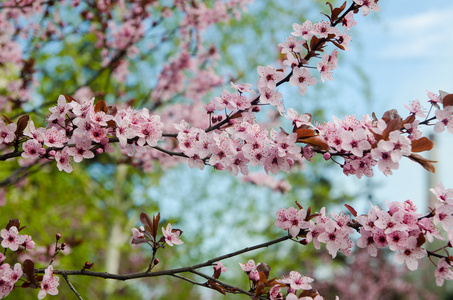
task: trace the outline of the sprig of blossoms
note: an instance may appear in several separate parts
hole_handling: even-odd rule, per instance
[[[426,256],[442,258],[437,265],[436,281],[439,286],[445,280],[453,280],[453,270],[447,249],[451,247],[451,241],[444,247],[435,251],[445,250],[448,255],[444,256],[429,251],[422,247],[426,241],[444,240],[437,225],[442,227],[448,235],[453,237],[453,189],[446,190],[441,183],[435,189],[431,189],[438,199],[435,209],[429,215],[421,215],[411,200],[387,203],[388,211],[376,206],[372,206],[367,214],[358,216],[353,207],[347,206],[355,219],[345,214],[339,214],[326,215],[325,208],[319,213],[311,214],[311,209],[305,210],[298,204],[298,208],[291,207],[287,209],[280,209],[276,214],[276,226],[288,231],[293,239],[303,238],[303,245],[312,242],[317,249],[324,243],[333,259],[339,250],[349,257],[354,243],[349,236],[356,231],[360,234],[360,238],[355,242],[359,248],[366,248],[370,256],[376,256],[379,248],[387,248],[396,253],[395,261],[399,263],[405,263],[408,269],[412,271],[418,269],[418,261]]]

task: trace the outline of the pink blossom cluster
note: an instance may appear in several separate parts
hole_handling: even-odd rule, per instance
[[[35,247],[35,243],[32,239],[31,236],[19,234],[19,229],[15,226],[10,226],[10,223],[18,220],[12,220],[5,229],[1,229],[1,246],[6,249],[3,253],[0,253],[0,299],[8,296],[15,286],[15,285],[22,276],[24,272],[20,263],[16,263],[12,269],[9,264],[4,262],[6,258],[5,254],[7,249],[12,251],[16,251],[20,248],[30,250]],[[40,291],[38,298],[41,299],[46,295]],[[58,290],[52,288],[52,295],[58,294]],[[45,275],[42,283],[46,284],[46,277]],[[53,278],[52,281],[58,281],[58,278]],[[33,278],[27,278],[29,281],[33,280]],[[19,226],[17,221],[15,224]]]
[[[191,159],[190,164],[198,167],[202,170],[205,161],[217,169],[230,169],[235,176],[240,172],[246,176],[248,173],[248,166],[255,166],[259,165],[264,166],[266,173],[270,172],[276,174],[281,170],[288,172],[291,166],[297,161],[301,159],[300,147],[295,144],[297,137],[296,133],[288,134],[283,131],[277,132],[272,129],[269,133],[266,129],[262,129],[259,125],[245,120],[235,122],[223,131],[211,131],[207,132],[199,128],[193,127],[184,120],[174,126],[179,130],[177,138],[179,143],[180,150]]]
[[[297,299],[312,300],[312,299],[319,300],[325,299],[316,291],[312,289],[311,283],[315,279],[303,275],[296,271],[292,271],[288,274],[281,277],[280,279],[267,281],[271,269],[267,264],[263,263],[255,264],[254,260],[250,260],[246,263],[239,263],[241,268],[247,275],[251,283],[252,291],[258,288],[260,283],[270,288],[267,290],[259,290],[260,295],[267,294],[271,300],[284,300],[282,299],[291,300]],[[287,288],[286,296],[283,296],[282,289]],[[305,293],[305,296],[298,297],[296,293],[302,292],[300,294]]]
[[[423,246],[427,239],[431,244],[435,239],[444,240],[437,225],[442,227],[447,233],[449,240],[447,246],[440,249],[445,249],[453,244],[453,189],[446,190],[441,183],[436,188],[431,190],[439,200],[434,210],[429,214],[424,216],[417,212],[416,206],[409,200],[402,202],[394,202],[388,203],[388,211],[372,205],[367,215],[361,215],[352,220],[349,215],[332,213],[331,216],[327,216],[324,208],[318,214],[311,214],[302,208],[297,209],[293,207],[286,209],[282,208],[276,212],[275,226],[288,231],[293,238],[304,237],[305,244],[312,242],[316,249],[320,249],[320,244],[324,243],[333,259],[340,250],[348,257],[351,253],[351,249],[354,244],[350,238],[355,229],[361,236],[357,241],[357,247],[366,248],[370,256],[376,256],[378,248],[388,248],[392,251],[396,252],[395,261],[399,263],[405,263],[409,270],[416,270],[418,266],[418,261],[428,255],[441,258],[435,275],[437,284],[441,285],[443,281],[453,279],[453,268],[448,256],[440,256],[434,252],[427,251]]]
[[[395,130],[390,132],[387,140],[382,139],[376,140],[376,134],[382,134],[387,125],[382,118],[377,121],[373,121],[368,115],[364,115],[360,121],[354,116],[346,116],[342,121],[334,116],[334,121],[319,125],[315,128],[319,131],[319,136],[322,137],[329,147],[329,153],[334,154],[345,154],[345,162],[343,166],[343,172],[347,175],[353,174],[360,178],[364,175],[368,177],[373,177],[373,172],[372,167],[377,164],[379,169],[386,175],[391,175],[393,170],[398,169],[400,159],[411,154],[411,140],[400,132],[400,130]]]
[[[44,158],[55,159],[58,168],[67,172],[72,172],[71,159],[78,164],[85,159],[91,159],[97,154],[105,152],[113,152],[110,142],[109,137],[116,137],[119,142],[119,147],[132,156],[136,150],[147,152],[146,146],[157,147],[157,142],[162,139],[162,123],[159,116],[151,114],[147,109],[135,110],[130,108],[116,109],[111,112],[105,107],[102,111],[94,106],[94,98],[83,100],[79,102],[75,100],[67,102],[65,96],[60,95],[57,106],[49,108],[51,113],[48,117],[48,126],[36,128],[32,120],[23,134],[28,138],[23,145],[22,157],[28,159]],[[14,125],[10,124],[10,129],[3,129],[6,143],[11,140]]]
[[[3,263],[5,256],[0,252],[0,299],[6,297],[13,289],[15,284],[19,280],[23,273],[20,263],[15,263],[13,270],[8,263]]]

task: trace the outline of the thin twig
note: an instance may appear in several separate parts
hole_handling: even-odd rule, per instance
[[[83,300],[83,298],[81,296],[74,287],[69,280],[67,275],[64,274],[62,275],[65,280],[67,283],[69,287],[74,293],[79,300]]]

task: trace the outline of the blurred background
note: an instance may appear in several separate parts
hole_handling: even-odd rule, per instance
[[[47,265],[53,252],[55,234],[59,233],[69,246],[66,253],[57,257],[53,267],[60,269],[81,269],[86,261],[94,264],[93,270],[120,273],[140,272],[146,269],[152,252],[143,246],[131,251],[131,228],[140,226],[138,218],[141,211],[151,215],[161,211],[162,227],[168,222],[183,230],[183,245],[160,251],[158,270],[195,264],[226,253],[282,236],[283,232],[274,226],[275,213],[279,208],[293,206],[295,201],[316,211],[326,205],[329,212],[346,212],[343,203],[353,205],[359,214],[368,212],[370,203],[385,206],[385,201],[403,201],[411,198],[422,211],[427,211],[428,190],[441,181],[446,188],[453,188],[452,137],[445,132],[436,136],[436,147],[430,159],[439,161],[435,175],[431,175],[416,163],[405,159],[392,176],[385,177],[376,169],[374,178],[346,177],[338,166],[327,163],[320,157],[289,174],[279,173],[267,187],[244,182],[243,177],[206,168],[202,171],[156,156],[149,162],[127,158],[118,151],[75,165],[72,174],[60,173],[53,162],[29,166],[25,162],[5,161],[0,169],[0,207],[5,225],[10,218],[18,218],[38,245],[36,251],[17,253],[20,261],[32,256],[36,264]],[[147,107],[162,115],[171,128],[172,114],[180,116],[194,96],[190,87],[213,70],[220,75],[219,82],[197,97],[204,104],[229,86],[231,80],[254,83],[257,79],[256,66],[278,65],[280,57],[277,44],[283,42],[292,31],[292,23],[324,20],[321,11],[328,12],[325,1],[263,0],[248,4],[240,19],[232,18],[214,25],[199,33],[206,49],[214,49],[221,58],[216,60],[213,55],[196,70],[189,70],[184,88],[168,95],[166,99],[158,93],[159,77],[167,62],[173,61],[180,55],[181,35],[178,25],[184,14],[174,7],[172,1],[160,1],[150,7],[150,16],[143,21],[145,34],[135,45],[139,54],[122,54],[121,49],[110,48],[107,57],[103,46],[95,46],[100,37],[95,34],[105,21],[94,2],[84,0],[76,8],[65,2],[46,6],[14,24],[22,28],[39,28],[35,33],[16,38],[26,61],[33,57],[33,80],[20,95],[21,101],[2,100],[0,109],[3,114],[15,117],[28,113],[35,124],[42,126],[48,108],[55,104],[59,94],[104,98],[110,104],[127,103],[138,108]],[[284,96],[286,107],[294,107],[301,113],[310,111],[319,122],[354,114],[358,117],[375,112],[379,118],[387,110],[396,108],[402,116],[409,114],[403,105],[417,99],[428,109],[426,90],[453,92],[453,30],[450,24],[453,8],[451,1],[441,0],[417,3],[407,0],[378,2],[382,12],[354,16],[359,25],[351,29],[351,50],[340,54],[339,68],[333,72],[334,81],[323,84],[319,82],[302,97],[293,86],[284,85],[278,89]],[[452,299],[452,286],[435,287],[434,267],[427,259],[418,271],[409,273],[404,265],[395,265],[392,254],[382,252],[376,260],[363,253],[357,253],[348,258],[341,254],[333,261],[327,251],[289,242],[222,261],[229,269],[220,279],[246,289],[249,282],[237,264],[252,259],[272,266],[271,278],[296,270],[315,279],[313,286],[328,300],[338,295],[343,299]],[[246,299],[238,295],[223,295],[171,278],[163,277],[123,282],[79,277],[73,277],[72,284],[88,299]],[[0,94],[5,97],[12,94],[11,82],[25,81],[20,70],[11,63],[3,62],[0,66]],[[275,111],[264,109],[260,116],[275,127],[291,128],[287,120],[275,121]],[[59,299],[73,299],[74,295],[61,279]],[[16,289],[10,297],[20,299],[34,295],[37,291]],[[114,4],[111,8],[113,22],[120,24],[122,13]],[[67,25],[60,31],[58,15]],[[196,1],[212,7],[214,1]],[[109,28],[108,34],[115,35],[115,27]]]

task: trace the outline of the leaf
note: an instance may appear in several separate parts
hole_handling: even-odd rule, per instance
[[[423,137],[417,140],[413,140],[411,144],[412,150],[412,152],[421,152],[431,150],[433,147],[433,142],[426,137]]]
[[[69,103],[73,101],[77,102],[78,101],[74,98],[70,96],[64,95],[63,95],[66,99],[68,103]]]
[[[26,274],[29,281],[33,280],[35,276],[34,267],[34,263],[32,260],[28,259],[26,259],[23,263],[24,273]]]
[[[140,220],[145,227],[146,229],[149,233],[153,233],[153,223],[150,218],[147,214],[142,212],[140,215]],[[154,235],[153,237],[155,238]]]
[[[408,156],[407,157],[414,161],[418,163],[425,169],[430,172],[435,173],[435,167],[430,163],[434,163],[438,162],[436,161],[429,160],[417,154],[412,154]]]
[[[354,217],[357,217],[357,213],[355,209],[351,206],[347,204],[344,204],[344,205],[351,213]]]
[[[398,132],[401,128],[401,124],[402,120],[399,118],[395,118],[397,119],[392,119],[384,130],[382,134],[382,138],[385,140],[388,140],[389,134],[390,132],[398,130]]]
[[[270,265],[269,267],[266,263],[262,263],[257,267],[257,271],[260,273],[261,273],[262,272],[266,279],[264,282],[266,282],[269,277],[270,272],[271,270]],[[260,274],[260,278],[261,278],[261,274]]]
[[[453,105],[453,94],[450,94],[446,95],[443,99],[442,104],[443,102],[443,107],[449,106]]]
[[[102,112],[106,113],[108,112],[108,108],[105,102],[106,101],[100,100],[98,100],[95,106],[95,113],[99,112],[100,111],[104,111]]]
[[[426,242],[426,239],[423,233],[420,233],[417,239],[417,246],[420,247]]]
[[[298,138],[297,142],[300,142],[308,144],[314,147],[320,148],[322,150],[328,150],[329,148],[329,147],[322,139],[317,136],[313,136],[315,137],[311,137],[302,139],[299,140]]]
[[[264,283],[260,281],[261,282],[258,282],[255,292],[255,295],[259,296],[260,295],[264,292],[265,286],[265,284]]]
[[[298,206],[299,210],[303,209],[303,208],[296,200],[295,202],[297,206]]]
[[[214,272],[214,273],[212,277],[216,279],[218,279],[220,277],[221,273],[221,268],[217,268],[216,270],[214,266]]]
[[[347,1],[345,1],[341,7],[333,9],[332,13],[332,17],[331,17],[333,21],[335,21],[339,18],[338,17],[345,8],[347,3]]]
[[[27,127],[29,119],[29,115],[25,115],[21,117],[20,117],[18,121],[17,122],[17,126],[15,134],[16,138],[17,139],[23,136],[23,132],[26,127]]]
[[[2,114],[2,115],[6,121],[7,121],[8,125],[12,123],[13,123],[9,118]]]
[[[156,217],[155,218],[153,214],[153,220],[154,232],[153,230],[152,234],[154,238],[155,239],[156,239],[158,227],[159,227],[160,216],[160,212],[159,211]],[[182,230],[181,233],[182,235]]]
[[[217,283],[211,280],[210,279],[207,283],[209,287],[210,286],[211,287],[220,293],[224,295],[226,295],[225,288]]]
[[[346,48],[337,42],[333,40],[331,42],[338,48],[342,50],[346,50],[344,49]]]
[[[295,131],[297,134],[297,139],[302,139],[306,138],[313,137],[315,133],[314,130],[310,129],[300,128]]]
[[[13,226],[17,227],[15,228],[20,228],[20,221],[17,219],[10,219],[8,223],[5,228],[7,229],[5,230],[8,230]]]

